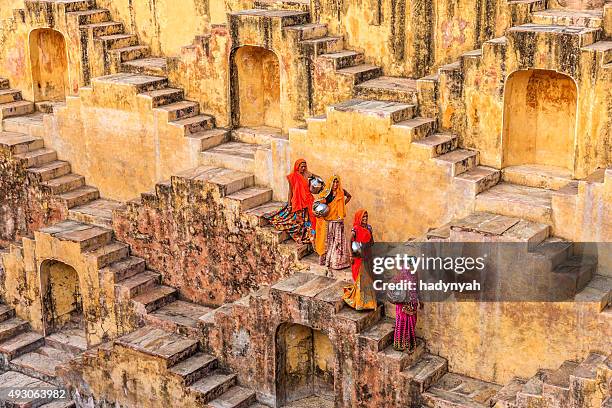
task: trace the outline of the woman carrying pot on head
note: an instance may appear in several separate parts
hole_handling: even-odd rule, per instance
[[[297,243],[312,243],[314,239],[316,228],[316,219],[312,211],[312,206],[314,202],[314,197],[310,191],[309,182],[309,178],[318,177],[308,171],[307,164],[304,159],[299,159],[295,162],[293,172],[286,176],[289,184],[289,190],[287,204],[281,209],[274,213],[263,216],[269,220],[274,227],[279,230],[286,231]]]
[[[372,270],[371,266],[372,258],[372,254],[371,249],[374,242],[371,226],[368,223],[368,214],[366,210],[360,209],[355,213],[352,232],[351,245],[353,252],[352,270],[353,284],[344,288],[344,292],[343,299],[349,306],[357,310],[371,310],[376,309],[377,305],[376,295],[373,286]]]
[[[350,248],[344,229],[344,219],[346,215],[345,205],[351,200],[351,196],[347,191],[342,188],[340,177],[334,174],[329,180],[324,190],[319,196],[317,201],[326,204],[327,208],[326,214],[317,221],[314,248],[320,257],[320,264],[336,270],[347,268],[351,265]]]

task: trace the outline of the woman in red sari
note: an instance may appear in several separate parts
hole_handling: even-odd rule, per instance
[[[371,310],[376,309],[377,305],[376,295],[373,286],[373,280],[371,274],[371,248],[374,242],[373,238],[372,229],[368,222],[368,214],[366,210],[360,209],[355,213],[351,241],[361,243],[362,247],[361,256],[354,256],[352,263],[352,275],[354,282],[353,284],[344,288],[344,292],[343,299],[349,306],[357,310]]]
[[[279,230],[286,231],[297,243],[312,243],[315,234],[316,226],[316,219],[312,211],[312,207],[314,202],[314,198],[309,189],[309,178],[316,176],[308,171],[306,160],[299,159],[295,162],[293,172],[286,176],[289,184],[289,190],[287,204],[281,209],[275,213],[265,215],[265,218],[269,220],[274,227]]]

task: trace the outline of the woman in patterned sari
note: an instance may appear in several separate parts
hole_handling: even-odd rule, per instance
[[[374,242],[373,238],[372,229],[368,222],[368,214],[366,210],[361,209],[356,212],[354,219],[351,241],[361,243],[362,247],[361,256],[354,256],[352,264],[352,274],[354,282],[353,284],[344,288],[344,292],[343,299],[349,306],[357,310],[371,310],[376,309],[377,305],[376,295],[373,286],[373,280],[371,274],[371,264],[372,260],[371,253],[371,248]]]
[[[351,265],[349,243],[345,235],[344,224],[344,219],[346,215],[345,205],[350,201],[351,195],[346,191],[342,187],[339,176],[335,175],[330,178],[325,189],[320,195],[318,200],[327,204],[330,210],[328,215],[322,219],[317,220],[314,249],[320,255],[320,264],[336,270],[347,268]]]
[[[312,243],[313,241],[316,229],[316,219],[312,211],[312,206],[314,202],[314,197],[310,192],[308,178],[315,176],[308,171],[306,160],[299,159],[295,162],[293,172],[287,176],[289,187],[288,200],[286,205],[277,212],[265,215],[265,218],[269,220],[276,229],[287,232],[297,243]]]

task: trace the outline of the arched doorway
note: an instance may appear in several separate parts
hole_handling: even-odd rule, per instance
[[[42,263],[41,268],[41,292],[43,308],[43,318],[46,335],[66,329],[84,329],[83,312],[83,304],[77,271],[72,267],[64,263],[53,260],[47,260]]]
[[[47,28],[33,30],[30,34],[29,42],[34,98],[36,102],[41,101],[65,101],[66,91],[68,87],[68,65],[65,39],[61,33],[55,30]]]
[[[303,400],[303,406],[317,406],[323,408],[334,406],[334,385],[335,355],[332,344],[328,336],[321,331],[297,324],[283,324],[278,328],[276,336],[276,380],[277,406],[300,407]]]
[[[506,81],[504,100],[503,153],[503,167],[528,164],[535,164],[560,168],[568,170],[573,174],[574,165],[577,97],[576,83],[569,76],[550,70],[534,70],[515,71]]]
[[[235,51],[233,58],[237,79],[232,85],[237,88],[238,92],[234,92],[234,97],[239,98],[236,104],[238,109],[239,125],[249,127],[267,126],[277,128],[282,128],[280,104],[280,71],[279,60],[275,53],[262,47],[252,46],[243,46]]]

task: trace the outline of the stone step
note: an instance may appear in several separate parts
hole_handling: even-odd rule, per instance
[[[446,167],[449,175],[453,177],[466,172],[474,168],[478,165],[478,152],[473,150],[461,149],[457,149],[450,152],[439,156],[433,159],[441,166]]]
[[[551,190],[558,190],[572,181],[572,171],[554,166],[540,165],[518,165],[506,167],[502,171],[502,180],[509,183]]]
[[[156,90],[150,91],[140,94],[143,96],[151,99],[151,107],[153,108],[178,102],[184,99],[184,92],[182,89],[170,88],[164,88]]]
[[[236,374],[226,374],[224,371],[216,370],[189,386],[190,393],[191,392],[201,396],[197,399],[203,403],[206,403],[216,399],[226,392],[236,384]]]
[[[12,308],[6,305],[2,304],[0,304],[0,322],[3,322],[14,317],[15,315],[15,310]]]
[[[458,136],[450,134],[437,133],[413,142],[414,146],[425,151],[429,158],[433,158],[450,152],[458,148]]]
[[[344,42],[343,37],[333,36],[327,36],[318,38],[300,41],[300,45],[305,55],[312,55],[314,59],[324,54],[339,52],[344,49]]]
[[[89,10],[90,9],[95,8],[95,0],[68,0],[56,1],[54,2],[59,6],[66,12],[81,11]]]
[[[160,106],[156,108],[164,112],[167,116],[167,121],[169,122],[176,121],[181,119],[194,117],[200,114],[199,107],[199,103],[190,101],[183,100],[183,101],[176,102],[169,104]]]
[[[109,22],[111,19],[111,15],[109,10],[105,9],[92,9],[90,10],[78,11],[67,13],[69,16],[73,16],[77,18],[78,24],[80,26],[89,25],[97,23]]]
[[[597,383],[598,375],[598,367],[607,365],[606,361],[607,355],[595,352],[591,352],[570,374],[570,388],[569,390],[570,402],[577,406],[594,406],[602,401],[605,397],[604,393],[599,394],[594,391],[593,385]]]
[[[358,64],[360,65],[351,66],[346,68],[338,69],[336,74],[348,76],[353,78],[353,83],[357,85],[366,81],[379,77],[383,74],[381,67],[369,64]]]
[[[250,9],[228,13],[230,20],[237,19],[241,19],[244,15],[251,19],[256,19],[260,20],[260,24],[273,23],[269,20],[273,19],[277,20],[281,28],[297,25],[308,24],[310,16],[308,12],[291,10],[281,10],[251,9]],[[230,21],[230,24],[235,24],[234,22]]]
[[[196,354],[198,349],[198,341],[195,339],[191,339],[157,328],[149,326],[145,326],[129,334],[121,337],[115,341],[115,344],[145,354],[163,359],[166,363],[166,367],[171,367],[184,360]]]
[[[287,140],[287,136],[283,136],[280,129],[266,126],[260,126],[258,127],[243,127],[233,130],[231,134],[232,137],[232,141],[236,141],[251,144],[266,145],[270,145],[274,140],[279,139]]]
[[[56,109],[65,107],[66,103],[62,101],[42,101],[40,102],[36,102],[35,104],[35,108],[37,112],[40,112],[46,114],[52,114],[54,113]]]
[[[399,77],[380,76],[380,77],[363,82],[356,86],[356,93],[359,98],[370,99],[385,101],[390,101],[417,104],[417,87],[416,80],[411,78]]]
[[[72,207],[69,211],[69,219],[104,227],[112,227],[112,212],[117,209],[123,207],[123,203],[117,201],[104,199],[96,199],[80,206]]]
[[[576,295],[574,299],[575,302],[590,303],[596,306],[598,311],[612,315],[612,308],[608,307],[612,304],[612,278],[601,275],[595,275],[583,290]]]
[[[200,144],[200,150],[202,151],[207,150],[220,145],[229,141],[230,141],[230,132],[224,129],[219,128],[215,128],[215,129],[203,131],[196,133],[190,134],[186,136],[194,140],[199,140]]]
[[[363,53],[350,50],[342,50],[337,52],[322,54],[318,58],[332,69],[337,70],[358,65],[364,64],[365,60],[365,57]]]
[[[42,188],[54,195],[62,194],[76,189],[81,187],[85,185],[85,177],[78,174],[71,173],[66,175],[55,178],[41,183]]]
[[[447,373],[437,382],[425,392],[422,395],[425,405],[431,408],[444,408],[451,407],[474,408],[487,408],[491,406],[491,401],[501,388],[499,385],[482,381],[469,377],[454,373]]]
[[[126,298],[133,298],[152,289],[159,284],[161,280],[161,274],[148,270],[142,272],[132,276],[116,284],[116,289],[117,295]]]
[[[10,103],[12,102],[21,101],[22,99],[22,95],[20,90],[14,89],[9,89],[11,88],[7,89],[0,89],[0,104]]]
[[[238,386],[233,386],[227,391],[215,399],[208,403],[208,407],[213,408],[246,408],[256,401],[256,396],[255,392],[246,388]]]
[[[89,186],[85,186],[60,195],[59,194],[59,198],[64,202],[66,206],[70,209],[74,207],[80,206],[99,198],[99,191],[97,188]]]
[[[255,0],[254,4],[255,8],[266,9],[288,10],[309,11],[310,9],[310,0]]]
[[[133,298],[133,302],[137,305],[141,313],[150,313],[176,300],[178,296],[178,292],[172,287],[161,285],[155,285],[153,288]]]
[[[2,121],[2,126],[5,131],[20,133],[42,138],[45,134],[45,130],[43,124],[43,118],[44,114],[40,112],[35,112],[30,114],[21,116],[17,116],[6,118]]]
[[[547,9],[532,13],[531,17],[534,24],[564,26],[572,26],[594,28],[598,28],[602,27],[603,21],[603,10],[580,10],[558,9]]]
[[[90,251],[101,247],[111,242],[112,234],[112,230],[78,222],[72,221],[63,221],[48,227],[42,228],[38,231],[43,234],[48,234],[58,239],[65,241],[69,241],[78,244],[82,252]]]
[[[9,365],[10,369],[41,380],[51,383],[55,383],[56,379],[56,368],[63,363],[62,362],[44,355],[40,354],[35,351],[23,355],[12,360]]]
[[[95,23],[82,25],[79,27],[83,30],[91,31],[93,38],[111,35],[120,34],[124,32],[124,28],[122,23],[113,21],[107,21],[105,22]]]
[[[17,317],[14,317],[0,322],[0,342],[2,342],[26,331],[29,329],[29,323]]]
[[[148,75],[167,75],[167,59],[158,57],[148,57],[146,58],[140,58],[125,62],[121,65],[122,71],[132,73]]]
[[[527,380],[516,395],[516,404],[518,407],[527,406],[532,406],[537,407],[542,406],[543,400],[542,392],[543,384],[542,378],[544,375],[544,370],[539,370],[535,375]]]
[[[120,282],[133,276],[140,273],[145,271],[145,263],[144,259],[132,256],[128,256],[120,260],[109,265],[101,271],[101,274],[112,274],[116,283]]]
[[[86,253],[85,255],[91,260],[95,260],[95,264],[99,270],[111,264],[127,257],[129,253],[129,246],[119,241],[113,241],[109,243]]]
[[[417,141],[425,138],[434,133],[437,127],[437,119],[420,117],[416,117],[414,118],[399,122],[393,125],[393,129],[400,130],[407,135],[409,141]]]
[[[416,345],[412,352],[400,351],[395,350],[391,344],[381,351],[378,355],[382,357],[385,366],[392,372],[401,372],[416,363],[422,356],[426,350],[424,341],[418,337]]]
[[[180,377],[184,385],[187,386],[191,385],[207,375],[217,368],[218,364],[218,360],[213,356],[200,352],[183,360],[169,368],[170,373]]]
[[[531,250],[536,247],[542,242],[550,236],[550,225],[533,222],[518,218],[493,213],[481,212],[475,212],[466,217],[459,220],[454,220],[450,223],[450,239],[456,241],[465,242],[467,233],[469,241],[475,239],[474,234],[482,235],[482,239],[491,240],[493,237],[500,242],[521,242],[527,244],[527,250]]]
[[[504,385],[500,390],[495,396],[492,401],[495,404],[492,406],[499,408],[517,408],[517,395],[519,391],[523,388],[527,381],[528,380],[518,377],[514,377],[511,381]]]
[[[573,256],[558,265],[552,272],[553,276],[554,288],[558,296],[565,300],[574,298],[576,294],[586,287],[597,271],[597,260],[592,258],[579,256]]]
[[[57,155],[56,151],[51,149],[46,148],[42,148],[36,150],[28,151],[14,156],[23,161],[26,167],[38,167],[43,165],[57,160]]]
[[[128,73],[120,73],[94,78],[92,81],[94,85],[99,84],[133,87],[138,94],[144,93],[150,91],[167,88],[168,84],[168,80],[166,77],[149,75],[143,75]]]
[[[433,384],[440,380],[448,371],[448,364],[446,359],[429,353],[423,353],[419,359],[402,371],[403,376],[409,379],[411,385],[418,389],[419,393],[423,393],[427,389]]]
[[[219,167],[239,171],[250,173],[255,173],[255,151],[261,146],[252,144],[237,142],[228,142],[208,150],[201,152],[200,162],[205,165]]]
[[[596,28],[579,27],[575,26],[551,25],[530,24],[532,23],[509,28],[506,35],[513,38],[519,42],[523,39],[533,41],[539,36],[552,35],[558,37],[569,37],[567,41],[577,45],[578,48],[590,45],[598,41],[601,34],[601,30]]]
[[[254,175],[250,173],[212,166],[201,166],[181,173],[177,176],[199,181],[206,182],[210,185],[215,186],[218,190],[221,197],[228,195],[240,190],[254,185]]]
[[[540,256],[550,261],[551,267],[554,268],[556,267],[566,260],[572,255],[574,246],[573,242],[556,237],[549,237],[543,241],[530,251],[532,253]]]
[[[244,211],[264,204],[271,201],[273,192],[272,189],[263,187],[249,187],[226,196],[226,199],[234,202],[239,211]]]
[[[360,311],[355,310],[349,307],[343,307],[336,315],[337,318],[345,321],[351,324],[354,331],[358,333],[363,331],[377,323],[384,315],[384,308],[380,304],[376,310]]]
[[[40,389],[53,389],[57,387],[52,384],[15,371],[7,371],[7,372],[0,374],[0,384],[7,389],[9,388],[17,390]],[[36,396],[14,399],[4,395],[0,396],[0,406],[14,408],[39,408],[52,401],[51,399],[37,398]]]
[[[499,182],[501,178],[501,172],[496,169],[484,166],[477,166],[472,169],[458,175],[454,178],[454,182],[464,185],[467,190],[471,192],[474,196],[488,190]]]
[[[45,164],[41,166],[28,168],[28,173],[31,179],[39,182],[43,182],[58,178],[66,175],[71,173],[71,166],[69,162],[57,160]]]
[[[327,25],[323,24],[313,23],[307,23],[309,24],[295,25],[286,27],[285,29],[293,32],[297,32],[300,40],[305,40],[318,38],[325,37],[328,32]]]
[[[475,210],[479,211],[495,213],[512,217],[520,218],[531,221],[546,224],[552,224],[552,191],[502,182],[477,196],[476,201]]]
[[[136,45],[132,46],[117,48],[108,51],[116,57],[119,63],[124,63],[128,61],[131,61],[149,57],[151,52],[149,46],[143,45]]]
[[[393,343],[394,329],[394,320],[386,318],[380,321],[365,331],[359,334],[358,339],[360,347],[377,352],[381,351]]]
[[[341,113],[356,113],[369,116],[373,119],[382,120],[391,125],[413,118],[415,113],[415,105],[394,102],[376,101],[370,101],[357,99],[353,99],[327,107],[328,117]]]
[[[44,139],[25,134],[5,131],[0,131],[0,146],[1,146],[9,150],[14,154],[20,154],[41,149],[44,148]]]
[[[40,354],[61,362],[67,362],[75,358],[75,354],[71,352],[67,352],[67,351],[47,346],[42,346],[36,350],[36,353]]]
[[[274,201],[270,201],[259,206],[257,206],[245,211],[245,213],[251,220],[255,225],[262,226],[268,225],[269,221],[264,218],[264,215],[276,212],[285,206],[285,202]]]
[[[612,62],[612,41],[599,41],[587,46],[581,49],[597,54],[597,58],[601,66],[608,64]]]
[[[194,134],[205,131],[212,130],[215,126],[215,120],[213,116],[203,114],[178,120],[170,122],[171,125],[178,126],[183,128],[186,136]]]
[[[97,40],[102,42],[105,46],[107,50],[116,49],[135,46],[138,45],[138,39],[136,35],[130,34],[122,34],[115,34],[105,35],[94,37]]]
[[[546,399],[558,402],[562,406],[569,403],[570,375],[575,371],[579,364],[571,361],[565,361],[557,370],[546,370],[545,374],[542,378],[543,382],[542,387],[542,396]]]
[[[88,349],[87,337],[84,329],[64,329],[51,334],[45,337],[45,344],[50,347],[75,355],[75,356],[80,354]]]
[[[35,109],[35,106],[32,102],[21,100],[17,101],[0,104],[0,118],[7,118],[17,116],[25,115],[33,113]]]
[[[27,331],[10,338],[0,343],[0,354],[3,354],[7,360],[9,360],[34,350],[43,345],[44,343],[44,337],[37,333],[32,331]]]
[[[201,335],[199,323],[201,317],[211,312],[213,309],[190,302],[178,300],[161,307],[145,316],[145,320],[153,326],[161,328],[167,331],[173,331],[190,337],[193,336],[197,337]]]

